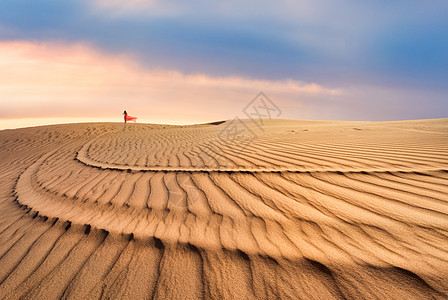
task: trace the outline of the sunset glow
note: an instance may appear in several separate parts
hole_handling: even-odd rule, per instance
[[[402,7],[392,5],[386,15],[380,7],[363,7],[345,0],[346,10],[337,6],[330,14],[329,8],[306,1],[300,4],[284,1],[279,6],[261,5],[257,15],[253,10],[254,3],[245,0],[234,14],[235,3],[214,5],[196,0],[199,11],[185,5],[142,0],[125,2],[108,0],[98,0],[92,2],[72,1],[62,4],[52,1],[43,1],[36,9],[26,5],[19,7],[19,1],[6,1],[0,17],[0,125],[2,129],[21,125],[19,120],[46,118],[55,122],[61,118],[119,120],[124,109],[139,115],[139,122],[192,123],[228,119],[241,115],[241,111],[261,90],[282,107],[282,118],[358,120],[387,120],[444,117],[442,112],[448,110],[446,98],[447,62],[447,32],[433,20],[440,20],[448,5],[440,4],[439,9],[424,7],[409,9],[406,19],[397,13]],[[411,27],[420,26],[413,35],[400,31],[397,19]],[[352,18],[352,25],[342,21],[346,15],[355,16],[370,11],[367,18]],[[373,23],[372,13],[384,24],[390,24],[389,28]],[[45,10],[58,11],[58,17],[46,15]],[[24,13],[29,24],[22,23]],[[420,15],[428,18],[422,23]]]

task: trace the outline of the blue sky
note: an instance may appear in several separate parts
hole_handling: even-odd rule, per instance
[[[214,1],[136,0],[125,3],[115,0],[76,1],[72,0],[0,0],[0,41],[24,41],[37,44],[87,45],[103,55],[129,55],[140,68],[151,70],[172,70],[185,75],[201,74],[215,78],[237,77],[246,79],[279,82],[291,80],[344,91],[337,99],[333,113],[318,113],[328,111],[328,94],[310,99],[302,95],[295,97],[292,91],[276,92],[274,99],[287,94],[286,106],[297,109],[296,113],[284,116],[294,118],[376,120],[446,117],[448,109],[448,2],[444,1],[310,1]],[[300,114],[300,108],[313,107],[305,114]],[[1,110],[15,112],[3,103]],[[353,109],[369,108],[369,113]],[[12,112],[3,117],[14,117]],[[187,101],[180,97],[176,101]],[[227,99],[215,99],[222,102]],[[401,107],[407,101],[407,107]]]

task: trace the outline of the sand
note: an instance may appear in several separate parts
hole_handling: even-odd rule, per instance
[[[95,299],[100,298],[136,299],[160,298],[189,299],[205,298],[224,299],[419,299],[448,298],[448,119],[390,122],[357,122],[270,120],[259,122],[239,120],[187,126],[136,124],[100,123],[57,125],[0,131],[0,299],[57,298]]]

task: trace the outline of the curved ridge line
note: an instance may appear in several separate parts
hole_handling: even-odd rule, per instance
[[[410,169],[396,168],[398,169],[348,169],[332,168],[324,169],[284,168],[248,168],[246,169],[236,168],[179,168],[167,167],[129,166],[107,163],[103,163],[90,159],[86,154],[87,150],[94,142],[94,141],[106,134],[102,134],[83,145],[80,150],[76,154],[75,159],[87,166],[88,166],[100,169],[115,170],[133,172],[180,172],[213,173],[217,173],[221,172],[228,173],[392,173],[400,172],[405,173],[428,172],[438,172],[443,171],[448,172],[448,168],[432,168]]]
[[[70,212],[77,206],[72,202],[68,202],[61,199],[54,201],[48,198],[39,196],[37,191],[33,187],[32,178],[42,163],[58,150],[41,155],[35,162],[20,174],[13,189],[16,197],[14,201],[19,205],[28,208],[38,216],[44,216],[50,219],[58,218],[59,220],[81,225],[88,225],[100,230],[104,230],[111,233],[128,235],[130,234],[139,239],[154,238],[158,238],[167,243],[183,243],[178,239],[173,239],[168,236],[159,236],[154,232],[146,232],[146,229],[132,230],[128,229],[129,223],[115,229],[110,223],[102,224],[93,218],[99,212],[102,217],[105,214],[115,214],[111,211],[111,207],[102,206],[96,211],[81,220],[75,217],[73,213],[60,213],[62,208],[70,208]],[[135,208],[123,210],[119,209],[114,211],[118,214],[114,217],[123,220],[132,222],[136,212]],[[199,248],[208,249],[218,249],[224,247],[203,239],[188,242]],[[257,255],[264,254],[274,258],[278,258],[282,255],[277,255],[273,253],[265,253],[262,249],[258,248],[253,250],[238,247],[234,248],[225,248],[228,250],[239,250],[249,254]],[[86,207],[78,206],[78,212],[92,211],[93,203],[91,203]],[[292,253],[286,258],[291,259],[296,259],[303,256],[299,253]],[[155,209],[151,208],[150,211],[166,211],[170,213],[170,209]],[[146,213],[141,210],[140,215]],[[50,202],[53,206],[47,206]],[[50,211],[56,207],[56,211]],[[188,214],[192,212],[182,212]]]
[[[347,169],[333,168],[323,169],[277,168],[249,168],[245,169],[239,168],[189,168],[157,167],[152,167],[130,166],[106,163],[100,163],[87,157],[84,153],[81,152],[82,148],[77,154],[75,158],[84,165],[100,169],[142,172],[181,172],[214,173],[224,172],[225,173],[328,173],[384,173],[403,172],[407,173],[426,172],[438,172],[443,171],[448,172],[448,168],[433,168],[411,169],[398,168],[396,169]]]

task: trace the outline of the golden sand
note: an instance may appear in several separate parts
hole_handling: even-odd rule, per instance
[[[0,131],[0,299],[44,298],[49,299],[67,298],[86,299],[106,298],[133,299],[161,298],[194,299],[200,298],[233,299],[301,298],[306,299],[417,299],[448,298],[448,119],[392,122],[358,122],[265,120],[262,124],[248,120],[188,126],[100,123],[59,125]]]

